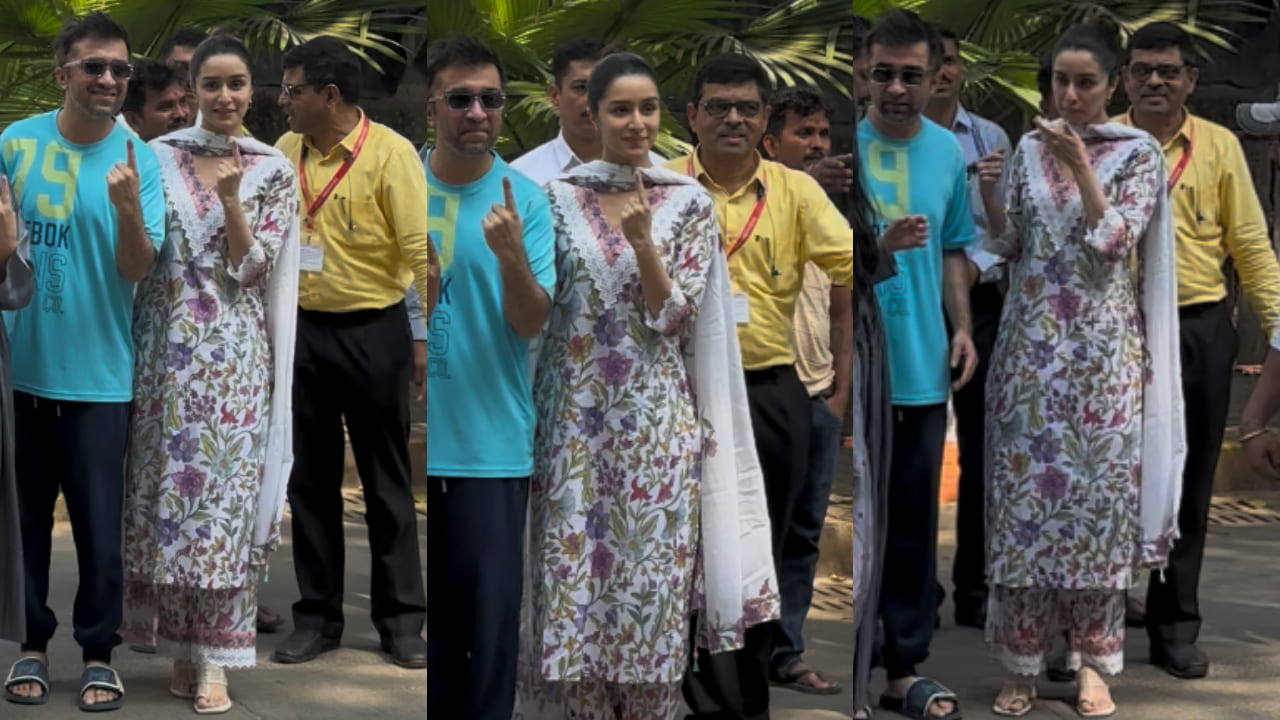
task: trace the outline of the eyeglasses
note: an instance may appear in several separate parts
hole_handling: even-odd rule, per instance
[[[307,84],[297,84],[293,85],[287,84],[281,84],[281,94],[288,99],[294,99],[301,91],[310,86]]]
[[[762,103],[758,101],[745,101],[731,102],[720,99],[709,99],[703,105],[704,111],[713,118],[720,119],[727,117],[731,110],[737,110],[738,115],[745,119],[750,119],[759,115],[762,109]]]
[[[118,60],[107,60],[103,58],[83,58],[66,63],[61,67],[66,68],[79,66],[86,75],[95,78],[101,78],[109,69],[116,80],[127,80],[133,75],[133,67],[129,62]]]
[[[1181,75],[1184,68],[1189,66],[1186,64],[1179,65],[1171,64],[1167,64],[1155,66],[1148,65],[1144,63],[1135,63],[1128,68],[1130,73],[1137,81],[1147,81],[1153,74],[1158,74],[1161,79],[1167,81],[1173,81],[1178,79]]]
[[[922,85],[925,77],[925,72],[917,68],[906,68],[899,70],[885,66],[878,65],[870,69],[870,81],[878,85],[891,85],[895,79],[899,79],[904,87],[914,87]]]
[[[497,90],[486,90],[479,93],[473,93],[469,91],[452,91],[428,99],[432,102],[443,99],[451,110],[462,112],[470,110],[478,100],[483,110],[490,112],[501,110],[505,106],[506,94]]]

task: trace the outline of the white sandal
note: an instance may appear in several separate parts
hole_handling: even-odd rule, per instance
[[[234,705],[228,696],[224,704],[213,707],[202,707],[200,702],[210,700],[210,696],[206,694],[208,687],[215,685],[226,688],[228,684],[225,670],[221,666],[209,664],[201,664],[198,669],[197,689],[193,706],[196,713],[202,715],[227,713]]]
[[[1001,690],[992,706],[993,714],[1004,717],[1021,717],[1031,713],[1038,695],[1034,681],[1027,681],[1019,680],[1010,682]],[[1000,703],[1000,697],[1005,695],[1005,690],[1011,690],[1004,703]]]
[[[1113,716],[1117,711],[1117,707],[1110,693],[1110,687],[1095,670],[1086,673],[1083,669],[1078,676],[1078,693],[1076,711],[1082,718],[1105,718]],[[1099,689],[1105,690],[1107,694],[1107,705],[1100,704],[1092,698],[1087,699],[1083,696]]]

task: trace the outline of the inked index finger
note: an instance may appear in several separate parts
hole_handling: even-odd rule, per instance
[[[643,206],[647,207],[647,197],[643,183],[643,179],[641,173],[638,168],[635,172],[635,174],[637,197]]]
[[[509,177],[503,177],[503,188],[506,208],[513,213],[517,212],[517,206],[514,198],[513,189]]]
[[[0,174],[0,206],[8,206],[11,200],[10,193],[10,187],[7,175]]]
[[[137,170],[136,154],[133,141],[131,138],[127,140],[127,164],[130,169]]]

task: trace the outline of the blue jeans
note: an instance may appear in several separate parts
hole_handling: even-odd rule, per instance
[[[825,523],[842,430],[842,419],[835,417],[824,398],[814,398],[812,402],[812,425],[808,469],[788,534],[784,540],[784,550],[778,566],[781,601],[781,616],[775,638],[772,660],[774,671],[781,671],[800,659],[804,651],[803,624],[811,603],[821,534]]]

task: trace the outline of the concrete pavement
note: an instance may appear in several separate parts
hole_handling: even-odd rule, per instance
[[[271,663],[269,657],[280,635],[262,635],[258,641],[258,666],[251,670],[228,670],[233,709],[223,717],[229,720],[345,720],[364,717],[381,720],[421,720],[426,714],[426,671],[401,670],[378,652],[378,637],[369,620],[370,557],[364,525],[347,523],[346,628],[342,648],[305,665],[288,666]],[[68,720],[89,717],[76,708],[81,655],[72,638],[71,611],[77,584],[75,556],[68,524],[57,524],[52,562],[50,605],[58,615],[60,626],[50,648],[51,696],[47,705],[28,708],[0,701],[0,717],[4,720]],[[115,656],[115,664],[126,690],[125,708],[107,717],[134,720],[168,720],[194,716],[191,701],[171,697],[167,690],[171,664],[162,659],[136,653],[121,645]],[[287,522],[285,544],[272,561],[268,582],[262,589],[262,602],[288,617],[290,605],[297,598]],[[17,645],[0,642],[0,662],[4,673],[17,654]],[[424,522],[419,527],[422,546],[427,542]],[[280,632],[292,630],[289,622]]]
[[[1204,623],[1199,644],[1210,656],[1213,664],[1208,678],[1190,681],[1176,680],[1149,664],[1145,631],[1130,629],[1126,642],[1126,671],[1111,682],[1120,720],[1263,720],[1280,718],[1280,584],[1274,571],[1280,538],[1280,493],[1254,493],[1262,508],[1249,508],[1231,504],[1232,498],[1220,498],[1210,532],[1200,593]],[[920,671],[940,680],[959,695],[966,720],[982,720],[998,717],[989,711],[1001,681],[1001,669],[987,658],[981,630],[954,627],[950,602],[942,608],[943,627],[934,636],[932,656]],[[1073,686],[1039,683],[1041,697],[1028,720],[1075,717]],[[949,587],[949,571],[954,549],[954,505],[943,508],[940,538],[940,578]],[[883,676],[878,672],[872,684],[876,691],[883,687]],[[875,718],[899,718],[895,714],[878,711]]]
[[[1280,719],[1280,585],[1274,571],[1280,531],[1280,493],[1253,493],[1249,503],[1221,497],[1215,511],[1201,593],[1205,624],[1200,643],[1215,662],[1209,678],[1197,681],[1177,681],[1147,664],[1147,646],[1141,631],[1128,637],[1126,672],[1113,683],[1120,718],[1127,720],[1253,720]],[[272,665],[268,656],[279,635],[259,638],[259,667],[229,673],[235,707],[226,717],[231,719],[332,720],[361,717],[397,720],[424,717],[426,704],[425,672],[398,669],[377,652],[377,637],[368,621],[369,556],[362,524],[347,525],[347,631],[341,649],[305,666]],[[851,717],[851,625],[847,584],[823,578],[807,627],[808,661],[847,688],[842,695],[820,697],[773,689],[773,720],[838,720]],[[80,665],[68,623],[76,585],[74,551],[66,524],[56,528],[51,603],[63,623],[51,648],[52,697],[49,705],[28,709],[0,702],[0,718],[62,720],[85,717],[74,706]],[[988,660],[980,631],[953,627],[949,603],[943,609],[944,627],[936,633],[932,657],[921,669],[955,689],[970,720],[995,718],[988,708],[1000,684],[1000,669]],[[116,660],[127,690],[126,708],[113,717],[157,720],[190,716],[191,704],[167,695],[168,662],[121,648]],[[286,613],[295,593],[288,535],[262,593],[266,604]],[[1044,684],[1031,720],[1073,717],[1070,687]],[[943,508],[940,537],[940,574],[946,584],[954,545],[954,505]],[[17,654],[15,645],[0,645],[0,662],[8,663]],[[347,518],[357,520],[361,509],[352,506]],[[879,691],[884,679],[877,674],[872,687]],[[876,718],[899,717],[879,711]],[[425,546],[425,525],[419,528]]]
[[[274,665],[269,658],[275,643],[292,629],[289,623],[278,634],[259,636],[257,668],[229,671],[230,694],[236,706],[225,716],[229,720],[346,720],[359,717],[386,720],[420,720],[426,713],[426,672],[399,669],[378,651],[378,636],[368,621],[370,563],[358,492],[348,491],[346,578],[346,630],[342,648],[303,666]],[[71,636],[70,618],[77,582],[74,548],[67,523],[59,523],[55,530],[50,603],[61,623],[50,649],[52,693],[48,705],[30,708],[0,702],[0,720],[69,720],[86,717],[77,709],[79,650]],[[111,717],[144,720],[164,720],[193,716],[191,702],[170,697],[167,690],[171,665],[161,658],[136,653],[123,646],[116,652],[115,665],[126,688],[126,706]],[[851,682],[851,616],[846,608],[850,594],[843,583],[823,583],[819,596],[822,607],[815,610],[807,627],[807,661],[847,688]],[[774,720],[838,720],[849,717],[849,695],[811,696],[774,688]],[[287,616],[296,593],[287,520],[283,546],[273,559],[269,578],[262,590],[262,602]],[[17,657],[17,645],[0,642],[0,673]],[[419,528],[423,548],[426,542],[425,518]]]

